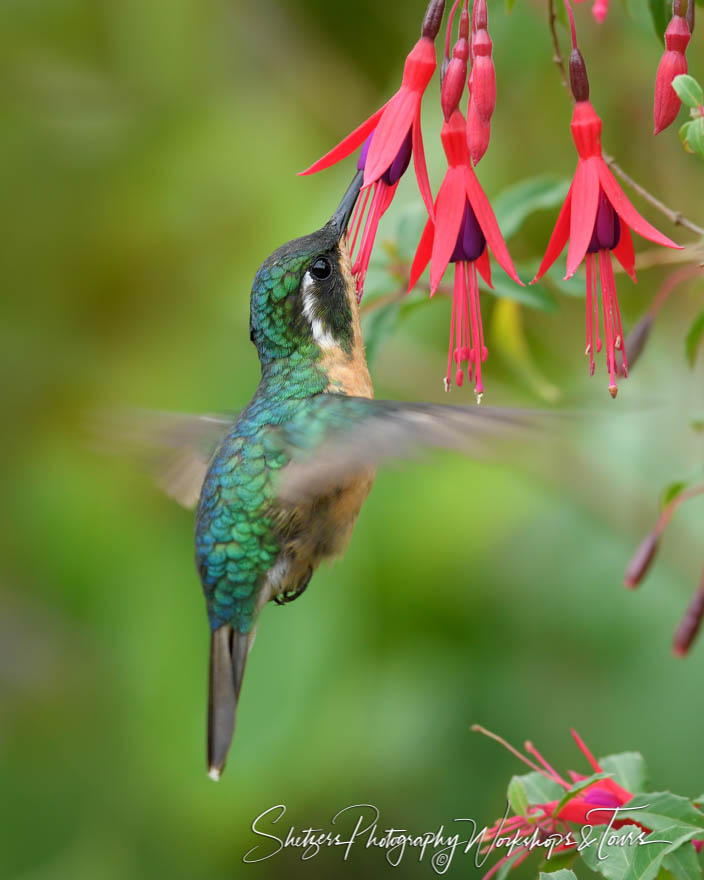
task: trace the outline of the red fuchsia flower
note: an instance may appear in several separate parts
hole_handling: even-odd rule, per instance
[[[477,272],[491,288],[489,250],[512,279],[521,284],[490,204],[479,183],[472,166],[467,143],[465,119],[458,107],[466,78],[469,21],[466,9],[462,13],[459,39],[455,47],[443,84],[442,106],[445,117],[441,137],[448,164],[448,169],[422,236],[411,268],[409,290],[413,288],[429,262],[431,297],[436,292],[449,264],[455,263],[454,289],[447,373],[444,381],[446,390],[451,389],[453,360],[455,364],[455,381],[461,387],[465,364],[469,380],[474,382],[478,403],[483,395],[481,367],[487,356],[481,317]]]
[[[483,840],[488,850],[496,837],[509,835],[530,838],[537,830],[542,836],[561,835],[566,838],[555,846],[554,853],[576,850],[577,840],[567,838],[566,832],[570,830],[568,823],[593,826],[606,823],[612,816],[611,811],[628,803],[635,796],[609,777],[595,781],[574,795],[558,810],[561,802],[557,800],[529,806],[525,815],[519,815],[500,821],[487,831]],[[476,725],[472,728],[496,740],[529,767],[567,791],[577,783],[587,780],[588,776],[569,771],[569,781],[562,777],[545,759],[530,742],[525,743],[525,749],[538,763],[519,752],[503,739]],[[532,853],[530,847],[523,846],[505,856],[485,874],[483,880],[488,880],[508,861],[515,858],[513,869]],[[576,732],[571,730],[572,736],[589,763],[594,773],[604,773],[603,769]],[[611,826],[616,829],[627,824],[638,824],[631,819],[615,820]]]
[[[654,134],[658,134],[669,126],[676,118],[681,107],[681,100],[672,86],[673,79],[677,76],[687,73],[688,67],[685,53],[691,37],[690,30],[687,20],[687,0],[677,0],[673,5],[673,14],[665,33],[665,42],[666,50],[661,58],[656,75],[654,103]]]
[[[478,164],[488,148],[491,130],[491,119],[496,105],[496,77],[494,64],[492,58],[493,44],[488,31],[488,21],[486,0],[476,0],[473,12],[473,23],[471,47],[472,66],[469,81],[470,96],[467,119],[467,136],[470,153],[474,165]]]
[[[595,370],[594,354],[601,351],[602,341],[599,332],[599,301],[600,297],[610,394],[615,398],[617,393],[616,374],[621,371],[627,377],[628,367],[612,263],[612,253],[635,282],[635,260],[631,230],[659,245],[675,248],[680,247],[653,227],[637,212],[620,187],[603,159],[601,144],[602,123],[589,100],[589,87],[585,64],[576,44],[576,34],[570,8],[566,0],[572,31],[573,50],[570,59],[570,78],[572,91],[576,101],[571,124],[572,135],[579,156],[576,172],[549,242],[547,250],[534,281],[543,276],[560,254],[569,240],[566,278],[572,277],[584,260],[586,267],[586,351],[592,376]],[[624,362],[617,364],[616,351],[622,352]]]
[[[421,130],[421,104],[424,93],[436,69],[435,40],[443,17],[445,0],[430,0],[423,23],[422,35],[406,59],[401,87],[391,99],[335,147],[301,174],[311,174],[327,168],[350,155],[356,149],[363,146],[358,165],[364,172],[363,187],[356,210],[350,225],[353,251],[359,239],[359,249],[353,265],[360,299],[379,222],[391,203],[399,180],[407,168],[412,154],[420,192],[428,210],[432,212],[432,195],[429,182]],[[363,226],[361,240],[358,235]]]

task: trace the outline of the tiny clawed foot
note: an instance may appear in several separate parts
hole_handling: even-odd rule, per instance
[[[273,598],[276,604],[281,606],[288,604],[301,596],[305,591],[309,583],[313,573],[313,569],[310,568],[305,578],[295,590],[282,592]]]

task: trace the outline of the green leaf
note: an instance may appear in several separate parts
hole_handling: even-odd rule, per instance
[[[700,880],[702,872],[697,854],[693,846],[687,846],[685,845],[678,848],[676,851],[666,855],[663,861],[663,867],[671,873],[678,880]]]
[[[660,508],[663,509],[681,492],[688,487],[688,481],[678,480],[680,481],[675,481],[666,486],[661,495],[660,502]]]
[[[593,774],[593,775],[576,783],[567,791],[566,791],[553,812],[553,817],[557,817],[563,807],[577,795],[595,782],[602,779],[609,778],[612,774],[604,772]]]
[[[600,873],[609,880],[654,880],[666,856],[677,851],[699,833],[677,823],[671,823],[659,830],[647,833],[640,827],[633,825],[622,826],[617,829],[604,825],[593,828],[579,841],[579,850],[586,865],[592,870]]]
[[[608,844],[604,836],[608,834],[606,825],[599,825],[590,830],[588,838],[591,843],[587,846],[579,840],[580,853],[586,865],[593,871],[600,873],[609,880],[623,880],[629,870],[633,855],[632,851],[634,847],[621,846]],[[626,839],[629,834],[636,836],[642,833],[642,829],[634,825],[624,825],[616,832],[622,839]]]
[[[672,86],[684,104],[690,108],[697,108],[704,103],[704,94],[701,87],[693,77],[685,74],[675,76],[672,82]]]
[[[547,872],[541,871],[539,876],[539,880],[577,880],[575,873],[571,870],[562,868]]]
[[[562,869],[568,868],[573,864],[577,857],[577,853],[575,847],[565,851],[555,852],[549,858],[544,860],[539,867],[539,872],[553,875],[558,871]]]
[[[636,752],[625,752],[600,758],[598,762],[604,771],[611,773],[617,783],[630,792],[640,792],[646,790],[648,786],[648,777],[645,762],[641,754]]]
[[[683,831],[680,825],[675,824],[647,835],[642,844],[632,848],[632,857],[629,869],[622,880],[654,880],[658,873],[666,855],[675,852],[686,843],[697,833],[695,830]]]
[[[664,44],[664,35],[671,13],[671,3],[667,0],[648,0],[648,7],[655,32],[659,38]]]
[[[520,777],[513,776],[509,784],[507,792],[507,798],[514,812],[518,815],[525,817],[528,815],[528,798],[525,786]]]
[[[515,777],[522,782],[526,791],[528,802],[531,806],[538,805],[557,800],[559,800],[564,792],[564,788],[557,783],[538,772],[533,772],[521,776]]]
[[[693,152],[692,148],[689,145],[689,137],[690,129],[692,125],[692,121],[690,121],[683,124],[678,131],[678,135],[682,145],[684,149],[688,152]]]
[[[619,813],[619,818],[631,819],[655,831],[661,830],[666,827],[670,827],[675,823],[689,829],[696,830],[699,834],[704,828],[704,813],[700,812],[688,799],[668,792],[649,792],[636,795]]]
[[[551,208],[561,203],[566,197],[570,183],[567,179],[546,175],[542,175],[524,180],[503,190],[494,201],[495,214],[504,238],[509,239],[515,234],[529,215],[536,211]]]
[[[704,159],[704,117],[700,117],[686,124],[687,131],[686,141],[692,152]]]
[[[506,0],[506,10],[509,15],[512,11],[515,5],[515,0]]]
[[[697,315],[688,331],[685,341],[685,351],[688,364],[692,369],[696,360],[698,350],[704,336],[704,310]]]
[[[492,268],[492,278],[493,290],[489,288],[480,280],[481,289],[500,297],[509,299],[542,311],[556,311],[558,307],[557,301],[549,289],[544,284],[539,283],[522,287],[509,278],[501,268],[495,265]]]
[[[541,280],[540,284],[548,288],[552,287],[562,293],[573,297],[584,298],[586,290],[585,274],[581,271],[569,279],[565,279],[566,269],[566,258],[560,257]],[[533,279],[540,265],[540,259],[522,261],[516,268],[523,279]]]
[[[396,237],[397,249],[399,258],[408,262],[412,261],[419,243],[424,228],[428,218],[425,209],[422,205],[417,205],[403,212],[399,218],[396,228]]]

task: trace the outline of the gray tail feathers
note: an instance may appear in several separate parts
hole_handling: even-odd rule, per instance
[[[240,692],[251,636],[250,632],[243,634],[236,631],[229,625],[223,625],[211,633],[208,717],[208,771],[211,778],[218,781],[224,768],[234,731],[235,725],[237,700]]]

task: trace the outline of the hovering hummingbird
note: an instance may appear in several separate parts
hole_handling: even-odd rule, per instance
[[[376,465],[383,460],[410,454],[418,446],[456,448],[471,454],[500,434],[526,421],[523,415],[508,410],[375,401],[362,336],[356,292],[346,239],[347,228],[363,179],[359,171],[331,220],[316,232],[282,245],[263,263],[255,277],[251,294],[250,337],[261,359],[261,380],[250,402],[236,418],[174,416],[161,423],[162,442],[177,449],[161,480],[164,490],[188,506],[198,500],[196,519],[196,562],[204,590],[211,633],[208,720],[208,770],[214,780],[222,774],[234,731],[237,705],[246,664],[262,609],[270,600],[283,605],[301,596],[320,562],[344,552],[359,512],[373,484]]]

